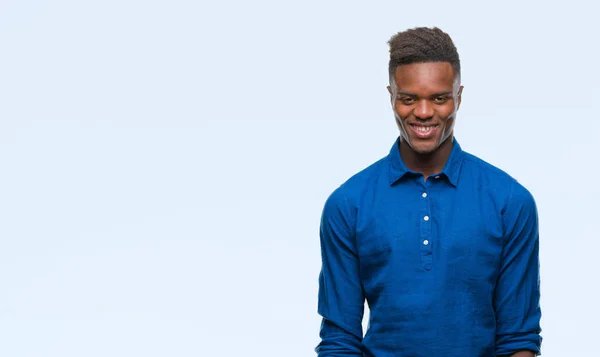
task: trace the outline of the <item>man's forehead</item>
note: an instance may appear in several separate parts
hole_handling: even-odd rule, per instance
[[[404,64],[397,67],[393,78],[391,78],[392,84],[399,88],[404,87],[435,87],[441,89],[454,87],[459,84],[460,80],[459,76],[456,76],[454,70],[449,62],[420,62],[418,63]]]
[[[453,80],[455,76],[454,70],[449,62],[416,62],[418,63],[403,64],[398,66],[395,71],[395,75],[396,79],[404,78],[411,79],[415,77],[438,78],[450,78]]]

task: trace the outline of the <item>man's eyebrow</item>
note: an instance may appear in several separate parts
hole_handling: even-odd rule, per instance
[[[442,91],[444,92],[437,93],[432,95],[431,97],[435,97],[442,96],[451,95],[452,93],[452,91]]]
[[[398,95],[414,96],[418,96],[414,93],[413,93],[405,91],[398,91],[397,94]]]
[[[432,96],[431,94],[432,99],[434,97],[450,95],[452,94],[452,91],[450,90],[446,91],[445,91],[433,94]],[[418,95],[414,93],[406,91],[399,91],[398,90],[397,95],[402,95],[414,97],[417,97]]]

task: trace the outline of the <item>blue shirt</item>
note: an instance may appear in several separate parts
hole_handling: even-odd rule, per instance
[[[425,181],[422,174],[410,171],[403,163],[396,140],[388,155],[350,178],[334,191],[326,200],[320,226],[322,265],[319,281],[318,313],[323,317],[320,333],[321,340],[316,349],[319,357],[337,356],[418,357],[493,357],[528,350],[540,353],[540,327],[539,242],[537,208],[534,199],[528,190],[505,172],[462,150],[455,139],[451,154],[443,170]],[[363,338],[362,322],[365,298],[370,310],[369,328]]]

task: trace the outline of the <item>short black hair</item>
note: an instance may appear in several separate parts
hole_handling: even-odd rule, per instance
[[[401,65],[414,63],[433,62],[449,62],[454,70],[456,76],[460,76],[460,59],[456,48],[451,38],[448,34],[436,27],[431,28],[423,27],[417,27],[396,33],[388,42],[390,48],[389,71],[390,79],[394,77],[396,68]]]

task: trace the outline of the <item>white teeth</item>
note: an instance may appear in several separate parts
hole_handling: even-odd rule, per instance
[[[416,130],[421,133],[427,133],[431,131],[433,127],[431,126],[415,126]]]

